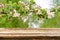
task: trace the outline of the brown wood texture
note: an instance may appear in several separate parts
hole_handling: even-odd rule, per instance
[[[12,38],[0,38],[0,40],[60,40],[60,37],[25,37],[23,38],[19,37],[16,37]]]
[[[28,28],[24,29],[16,28],[0,28],[0,37],[29,37],[42,36],[49,36],[49,37],[53,36],[51,37],[56,36],[60,36],[60,28],[51,28],[53,29],[49,28],[47,28],[43,29],[45,28],[36,29]]]
[[[38,29],[26,28],[21,29],[19,28],[0,28],[0,40],[60,40],[60,28],[51,28],[53,29],[49,28],[42,28]]]

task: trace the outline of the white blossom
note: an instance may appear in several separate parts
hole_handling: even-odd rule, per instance
[[[13,18],[14,17],[19,17],[21,15],[15,11],[17,10],[14,10]]]
[[[36,18],[35,20],[31,19],[28,23],[28,27],[31,28],[40,28],[42,23],[43,23],[44,19],[42,18],[38,20]]]
[[[32,12],[31,11],[28,15],[28,16],[32,16]]]
[[[55,7],[58,9],[60,8],[60,6]]]
[[[24,16],[26,17],[22,17],[23,22],[26,22],[28,20],[28,16]]]
[[[46,10],[48,17],[48,19],[50,19],[54,17],[54,12],[50,12],[49,8],[48,10],[47,8]]]
[[[32,22],[30,22],[28,24],[30,29],[31,28],[39,28],[40,26],[40,24]]]
[[[43,23],[44,19],[42,18],[41,17],[38,21],[39,23]]]
[[[4,9],[5,5],[4,4],[1,5]]]
[[[11,10],[10,13],[11,14],[12,14]]]
[[[54,17],[54,12],[52,12],[48,14],[48,19],[50,19]]]
[[[40,10],[37,10],[39,11],[35,14],[42,14]]]
[[[29,5],[26,5],[25,8],[27,10],[29,10]]]
[[[18,2],[19,6],[21,3],[21,5],[25,5],[25,3],[20,1]]]
[[[4,4],[0,4],[0,8],[4,8],[6,6]]]

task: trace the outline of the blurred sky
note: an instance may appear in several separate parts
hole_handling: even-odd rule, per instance
[[[54,6],[50,5],[52,4],[52,0],[34,0],[38,6],[40,6],[44,9],[45,8],[49,9]]]

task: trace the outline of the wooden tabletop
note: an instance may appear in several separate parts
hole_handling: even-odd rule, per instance
[[[38,29],[26,28],[21,29],[19,28],[0,28],[0,37],[28,37],[41,36],[53,36],[51,37],[56,36],[60,36],[60,28],[42,28]]]

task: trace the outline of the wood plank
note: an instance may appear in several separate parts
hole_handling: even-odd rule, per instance
[[[56,36],[60,36],[60,28],[42,28],[38,29],[26,28],[21,29],[19,28],[0,28],[0,37],[32,37],[43,36],[43,37],[47,36],[52,37]]]

